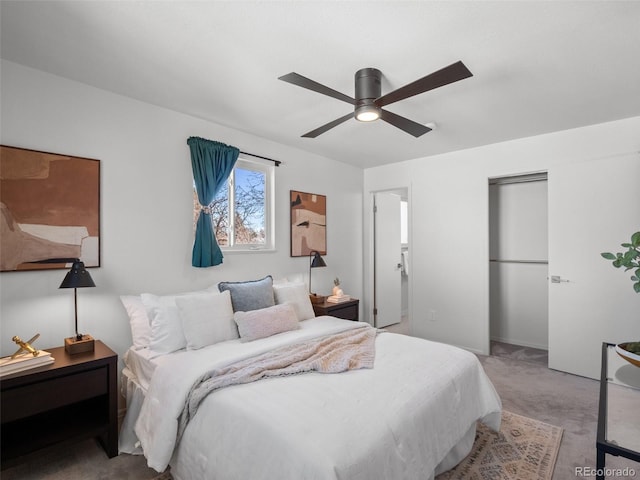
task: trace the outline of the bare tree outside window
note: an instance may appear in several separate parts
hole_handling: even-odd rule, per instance
[[[234,195],[235,201],[235,244],[265,244],[265,232],[264,228],[265,218],[265,174],[261,172],[241,169],[235,169],[234,173],[235,175],[234,181],[235,189]]]

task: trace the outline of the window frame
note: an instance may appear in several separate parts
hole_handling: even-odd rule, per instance
[[[275,180],[275,165],[270,164],[262,161],[253,160],[240,155],[237,160],[232,172],[228,180],[229,222],[229,232],[228,236],[230,245],[220,246],[223,253],[231,253],[266,252],[275,250],[275,227],[274,214],[275,190],[274,186]],[[265,189],[264,187],[265,207],[264,218],[265,240],[265,244],[235,244],[235,172],[236,168],[260,172],[265,175]]]

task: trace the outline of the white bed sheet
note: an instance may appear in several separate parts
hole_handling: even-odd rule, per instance
[[[174,452],[171,436],[172,426],[167,431],[160,424],[175,423],[184,400],[177,391],[190,386],[191,367],[217,355],[211,350],[232,351],[241,343],[235,341],[186,354],[160,357],[164,366],[155,370],[162,375],[153,379],[141,420],[136,423],[150,466],[161,471],[171,455],[172,474],[176,480],[208,478],[233,479],[316,479],[331,480],[418,479],[431,478],[438,467],[457,446],[455,462],[470,450],[476,420],[482,420],[495,430],[499,428],[501,406],[499,398],[476,357],[461,349],[402,335],[381,332],[376,341],[376,361],[374,369],[352,371],[339,374],[308,374],[277,378],[225,388],[206,398]],[[355,323],[328,317],[319,317],[301,323],[302,330],[275,336],[262,343],[252,342],[251,351],[321,333],[355,327]]]
[[[157,355],[146,348],[138,349],[131,348],[126,351],[123,357],[124,363],[137,382],[145,391],[149,388],[149,384],[152,376],[158,364],[157,358],[151,358]]]

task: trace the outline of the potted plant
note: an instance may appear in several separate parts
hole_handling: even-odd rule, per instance
[[[630,277],[633,283],[633,288],[636,293],[640,293],[640,230],[632,235],[630,243],[623,243],[620,245],[628,250],[614,254],[609,252],[604,252],[600,255],[606,259],[612,261],[612,265],[616,268],[624,267],[625,271],[634,270],[633,275]],[[640,367],[640,342],[627,342],[616,345],[616,350],[618,354],[634,365]]]

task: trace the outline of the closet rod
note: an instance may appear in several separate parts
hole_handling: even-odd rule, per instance
[[[239,152],[242,154],[247,155],[262,159],[268,161],[270,161],[274,163],[276,167],[279,167],[282,162],[278,160],[276,160],[266,157],[250,153],[242,151]]]
[[[498,263],[511,263],[530,264],[548,264],[548,261],[540,260],[507,260],[491,259],[488,261]]]

